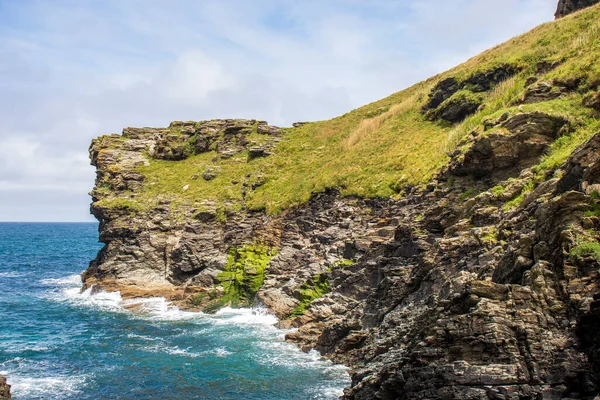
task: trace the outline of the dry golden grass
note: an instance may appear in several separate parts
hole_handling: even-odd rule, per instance
[[[401,103],[392,105],[389,110],[379,115],[361,121],[357,129],[355,129],[343,143],[343,148],[347,150],[352,148],[368,136],[380,129],[385,122],[398,115],[406,112],[416,107],[418,99],[418,94],[413,94],[413,95],[404,99]]]

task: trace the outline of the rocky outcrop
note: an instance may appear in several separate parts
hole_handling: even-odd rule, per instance
[[[442,80],[436,84],[428,95],[428,100],[422,107],[422,112],[427,114],[430,119],[442,119],[451,122],[460,122],[468,116],[476,111],[481,103],[481,98],[476,94],[490,91],[496,85],[512,76],[518,72],[518,68],[510,65],[502,65],[492,69],[475,73],[463,80],[458,80],[454,77],[450,77]]]
[[[472,145],[464,152],[458,151],[452,154],[453,159],[448,168],[449,173],[459,176],[471,175],[478,178],[485,177],[500,177],[505,178],[516,175],[520,171],[537,163],[540,157],[559,135],[562,129],[566,127],[567,120],[539,112],[532,113],[520,113],[513,116],[506,114],[502,116],[496,121],[489,121],[486,125],[488,132],[481,135],[472,136],[458,146],[461,147],[470,141]]]
[[[10,400],[12,399],[10,391],[10,385],[8,385],[5,377],[0,376],[0,400]]]
[[[559,2],[555,14],[555,18],[558,19],[584,8],[587,8],[600,2],[597,0],[559,0]]]

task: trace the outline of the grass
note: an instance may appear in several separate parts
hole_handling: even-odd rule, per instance
[[[498,241],[498,231],[496,227],[492,226],[486,234],[481,238],[484,243],[491,246],[491,245],[495,245]]]
[[[501,196],[504,192],[505,190],[504,186],[498,185],[496,186],[494,186],[491,190],[493,195],[497,196]]]
[[[306,308],[311,302],[327,293],[329,290],[329,283],[324,274],[316,274],[311,281],[302,286],[300,290],[300,303],[292,313],[290,316],[293,317],[299,316],[304,314]]]
[[[218,209],[223,215],[244,208],[276,214],[292,206],[306,202],[313,193],[336,187],[344,196],[381,197],[400,196],[405,185],[424,185],[449,161],[448,155],[472,130],[484,135],[483,122],[497,118],[504,113],[515,114],[522,111],[539,111],[566,116],[572,123],[573,131],[556,141],[538,167],[538,174],[554,169],[563,162],[575,148],[600,129],[600,123],[593,111],[582,106],[581,102],[584,95],[600,82],[600,42],[598,38],[600,11],[599,5],[553,22],[547,23],[491,49],[446,72],[376,102],[369,104],[327,121],[314,122],[287,129],[271,156],[250,159],[246,152],[227,159],[220,159],[215,151],[195,155],[178,162],[151,160],[149,165],[137,168],[145,177],[143,189],[126,202],[129,209],[151,210],[159,201],[178,199],[171,207],[191,207],[199,209]],[[429,120],[420,112],[431,90],[440,80],[450,77],[463,81],[475,74],[491,70],[501,65],[509,65],[519,72],[486,92],[475,95],[483,101],[479,111],[457,124]],[[526,79],[535,73],[539,61],[560,61],[560,66],[538,77],[545,81],[577,81],[577,91],[553,101],[517,106],[524,93]],[[222,170],[214,180],[206,181],[200,176],[210,167],[217,167]],[[107,207],[122,206],[107,195],[100,204]],[[250,134],[248,138],[258,143],[262,140],[259,134]],[[247,189],[258,181],[265,183],[254,189]],[[521,200],[515,199],[510,206],[518,204]],[[466,92],[455,96],[472,95]],[[200,179],[191,179],[199,173]]]
[[[459,201],[463,202],[475,196],[479,193],[479,191],[473,188],[470,188],[468,189],[459,195]]]
[[[571,249],[569,254],[573,260],[579,259],[587,257],[592,257],[598,262],[600,262],[600,243],[591,240],[587,241],[578,242],[575,247]]]
[[[600,193],[596,191],[593,191],[590,195],[592,199],[591,207],[590,210],[586,211],[584,215],[586,217],[600,217],[600,203],[599,205],[598,200],[600,197]]]

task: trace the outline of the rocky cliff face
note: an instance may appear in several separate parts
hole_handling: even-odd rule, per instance
[[[6,383],[6,378],[0,376],[0,400],[10,400],[12,399],[10,391],[10,387],[11,386]]]
[[[597,0],[559,0],[558,6],[555,15],[556,19],[561,18],[572,13],[581,9],[589,7],[600,2]]]
[[[449,167],[424,189],[414,190],[399,200],[342,198],[334,191],[317,194],[307,203],[271,217],[261,212],[239,212],[220,220],[212,211],[184,207],[175,218],[170,204],[162,204],[145,214],[128,209],[93,207],[105,246],[84,276],[87,285],[98,283],[108,289],[120,289],[125,296],[164,295],[187,307],[204,307],[225,294],[220,277],[235,249],[243,249],[245,244],[258,242],[278,250],[269,263],[262,284],[254,296],[282,319],[282,325],[300,327],[287,338],[306,349],[315,348],[333,360],[353,366],[353,384],[346,394],[347,399],[488,398],[593,398],[599,391],[597,312],[599,255],[592,245],[598,239],[597,192],[600,188],[600,134],[594,136],[559,168],[548,172],[543,182],[525,196],[519,208],[504,210],[504,204],[532,181],[532,166],[567,122],[539,113],[518,113],[499,123],[509,130],[506,136],[473,137],[469,151],[455,153]],[[117,145],[106,138],[94,141],[90,152],[101,182],[110,170],[112,183],[136,191],[131,182],[140,182],[133,167],[144,160],[141,152],[164,140],[153,130],[142,132],[127,129]],[[327,286],[317,299],[306,293]],[[214,125],[221,122],[209,121],[194,126]]]
[[[598,41],[582,40],[578,29],[597,33],[595,12],[558,22],[578,22],[549,32],[573,32],[572,51],[540,61],[538,51],[547,51],[548,43],[533,35],[513,42],[546,43],[516,63],[512,47],[508,57],[469,74],[456,70],[412,89],[385,107],[373,107],[335,119],[321,130],[284,130],[256,120],[221,120],[173,123],[167,128],[126,128],[121,135],[107,135],[93,140],[89,155],[97,171],[91,212],[100,220],[100,239],[105,245],[83,276],[85,285],[120,291],[124,297],[164,296],[184,308],[211,312],[223,306],[263,305],[279,317],[281,326],[299,328],[286,336],[305,350],[316,349],[331,360],[351,366],[352,384],[345,392],[345,399],[594,399],[600,392],[600,185],[599,80],[594,68],[597,52],[580,50]],[[276,180],[302,177],[288,172],[289,160],[275,157],[282,151],[308,152],[310,161],[324,156],[313,143],[343,128],[344,117],[360,127],[360,117],[379,127],[391,121],[395,136],[405,120],[419,144],[414,151],[434,150],[443,139],[433,136],[434,147],[421,139],[432,132],[462,133],[442,157],[432,178],[417,185],[394,182],[395,196],[369,198],[340,194],[347,184],[366,185],[372,182],[344,180],[276,213],[250,206],[247,200]],[[288,190],[316,182],[296,181],[275,187]],[[351,148],[339,146],[341,152],[362,156]],[[372,163],[373,182],[381,177]],[[367,148],[362,136],[353,141]],[[383,130],[370,132],[379,140]],[[488,52],[483,59],[496,57]]]

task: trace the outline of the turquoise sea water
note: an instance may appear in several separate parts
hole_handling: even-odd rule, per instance
[[[283,342],[284,331],[273,328],[274,317],[262,312],[226,309],[214,315],[184,312],[172,307],[161,298],[145,300],[141,305],[142,312],[127,312],[117,293],[80,293],[79,275],[100,248],[96,224],[34,224],[0,223],[0,374],[7,376],[16,400],[53,399],[335,399],[350,382],[346,370],[320,359],[316,353],[302,353],[293,345]]]

